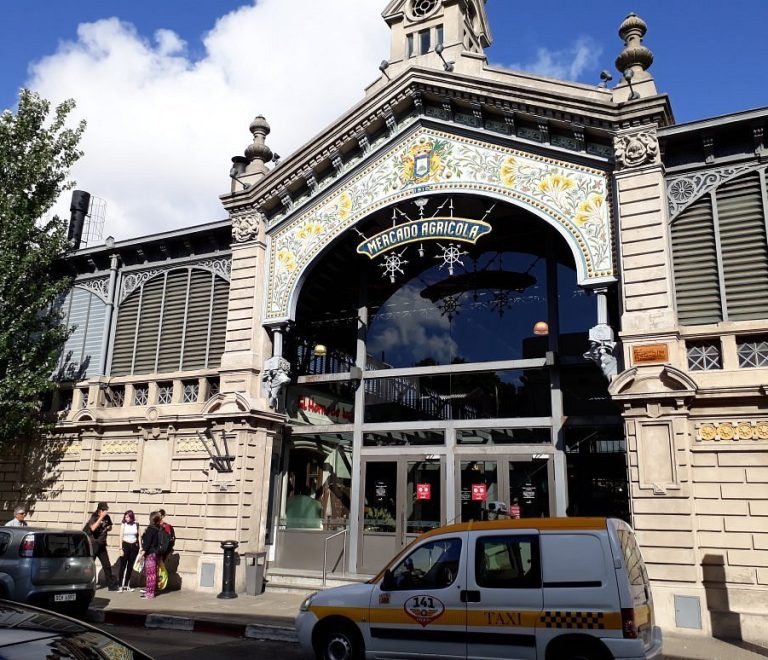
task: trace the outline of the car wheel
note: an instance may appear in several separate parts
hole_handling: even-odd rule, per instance
[[[350,625],[341,624],[330,627],[323,632],[320,636],[318,646],[318,658],[321,660],[360,660],[363,656],[363,643],[360,634],[355,628]]]

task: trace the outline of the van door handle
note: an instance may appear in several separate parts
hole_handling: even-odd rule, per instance
[[[461,590],[460,595],[460,601],[463,603],[472,603],[481,601],[481,595],[479,590]]]

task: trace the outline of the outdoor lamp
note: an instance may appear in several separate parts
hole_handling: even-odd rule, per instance
[[[324,357],[327,353],[327,349],[325,345],[319,343],[314,346],[313,351],[314,356],[319,357]]]
[[[539,321],[534,324],[533,329],[533,334],[540,336],[545,336],[549,334],[549,329],[548,324],[544,321]]]

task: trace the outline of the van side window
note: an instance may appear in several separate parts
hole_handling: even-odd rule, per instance
[[[645,569],[641,554],[634,535],[630,531],[619,528],[617,532],[623,557],[628,575],[630,584],[637,586],[644,586],[648,581],[645,573]]]
[[[541,574],[539,550],[538,536],[507,535],[505,536],[484,536],[477,539],[475,555],[475,580],[478,586],[490,588],[541,588]]]
[[[0,555],[4,554],[9,544],[11,539],[11,535],[6,532],[0,532]]]
[[[440,589],[450,586],[455,580],[458,574],[459,563],[461,555],[462,541],[456,538],[438,540],[421,545],[403,559],[392,571],[392,590],[427,589]]]

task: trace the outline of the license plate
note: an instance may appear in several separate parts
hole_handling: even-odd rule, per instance
[[[76,601],[76,594],[72,593],[65,594],[54,594],[54,602],[65,602]]]

